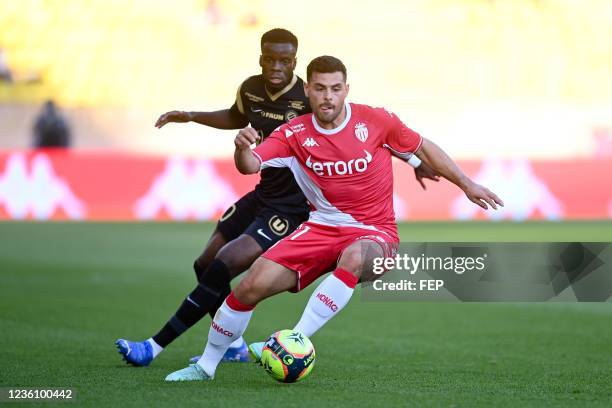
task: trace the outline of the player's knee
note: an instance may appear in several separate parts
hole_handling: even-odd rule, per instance
[[[198,282],[202,285],[213,288],[220,291],[224,291],[230,287],[231,276],[226,265],[221,261],[216,259],[211,262],[207,268],[198,274]],[[196,260],[194,264],[194,269],[201,268]]]
[[[338,263],[338,267],[339,267],[350,272],[359,278],[362,269],[363,259],[360,249],[353,247],[349,247],[343,253]]]
[[[380,257],[384,256],[382,248],[379,243],[369,240],[360,240],[347,247],[343,252],[338,263],[338,266],[350,272],[362,280],[369,280],[365,277],[370,273],[372,265],[372,260],[376,257]]]
[[[241,303],[251,305],[257,304],[261,298],[261,288],[257,286],[257,284],[255,281],[245,278],[235,287],[233,291],[234,295]]]
[[[239,273],[237,269],[239,265],[239,259],[233,253],[229,253],[226,251],[220,251],[217,255],[215,259],[220,261],[224,263],[228,269],[231,274],[234,275]]]
[[[253,305],[264,299],[269,285],[264,277],[261,269],[255,263],[245,277],[234,290],[234,294],[239,301],[245,304]]]

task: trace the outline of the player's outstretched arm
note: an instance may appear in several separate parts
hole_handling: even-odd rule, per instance
[[[503,201],[495,194],[485,187],[474,182],[466,175],[461,170],[453,160],[438,146],[430,140],[423,138],[423,143],[416,153],[424,162],[428,164],[439,174],[461,188],[470,200],[484,209],[490,208],[497,209],[497,205],[504,206]]]
[[[249,121],[237,114],[233,114],[230,109],[229,109],[210,112],[203,112],[171,111],[162,114],[155,123],[155,127],[160,128],[169,123],[180,123],[193,122],[219,129],[238,129],[247,125]]]
[[[406,158],[405,155],[397,154],[391,149],[392,154],[393,154],[399,159],[405,162],[411,166],[414,170],[415,174],[415,178],[419,183],[424,190],[426,190],[426,186],[423,179],[429,179],[438,182],[440,175],[432,168],[428,164],[421,161],[417,156],[413,154]]]
[[[256,173],[260,170],[261,162],[253,153],[250,146],[258,141],[259,136],[255,130],[251,127],[247,127],[240,130],[234,141],[235,147],[234,159],[237,169],[243,174],[251,174]]]

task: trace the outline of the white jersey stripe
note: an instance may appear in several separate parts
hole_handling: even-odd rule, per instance
[[[293,161],[295,161],[295,157],[291,156],[289,157],[284,157],[274,158],[270,160],[261,163],[260,169],[264,169],[270,167],[278,168],[282,167],[286,167],[290,168]]]
[[[303,167],[299,164],[297,160],[293,160],[289,166],[298,184],[304,193],[309,202],[315,207],[315,210],[310,212],[309,222],[331,226],[341,226],[361,228],[369,230],[379,231],[376,227],[362,223],[349,214],[341,211],[330,203],[324,196],[321,190],[305,171]]]
[[[260,162],[261,163],[260,167],[260,169],[262,164],[263,166],[263,161],[261,157],[258,153],[253,150],[251,150],[252,152]]]

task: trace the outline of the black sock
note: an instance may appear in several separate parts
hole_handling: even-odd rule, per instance
[[[219,308],[220,308],[227,297],[231,292],[231,287],[229,282],[228,281],[227,287],[222,290],[221,295],[217,303],[210,308],[208,312],[210,315],[213,319],[215,315]]]
[[[152,339],[162,347],[165,347],[177,338],[185,331],[196,323],[210,311],[213,309],[217,310],[221,305],[225,298],[229,293],[229,287],[230,277],[229,272],[226,266],[221,260],[214,259],[201,277],[199,284],[186,298],[175,313],[158,333]]]
[[[202,279],[206,270],[206,268],[203,268],[198,261],[199,260],[195,260],[193,266],[194,271],[198,282],[201,282]]]

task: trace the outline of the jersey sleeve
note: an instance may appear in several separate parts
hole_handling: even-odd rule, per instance
[[[269,167],[290,167],[294,156],[294,154],[289,142],[287,134],[291,133],[286,126],[281,126],[272,133],[259,145],[252,151],[260,161],[261,165],[260,170]]]
[[[246,115],[245,112],[245,108],[243,103],[242,92],[242,88],[244,84],[243,82],[238,88],[236,94],[236,98],[233,105],[230,108],[230,113],[232,116],[244,118],[244,120],[248,120]]]
[[[387,148],[395,155],[405,160],[409,160],[412,155],[420,148],[423,139],[421,135],[416,132],[405,125],[394,113],[384,110],[383,114],[387,116],[386,120],[388,124],[385,138],[382,145]]]

